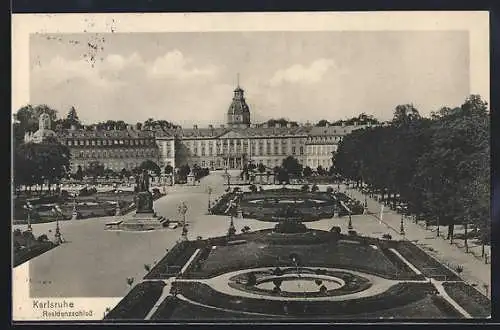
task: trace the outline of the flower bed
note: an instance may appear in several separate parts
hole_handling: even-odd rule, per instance
[[[398,271],[398,278],[401,279],[422,280],[426,277],[422,274],[418,275],[400,258],[390,250],[386,247],[379,246],[379,247],[386,257],[397,267]]]
[[[481,318],[485,318],[491,315],[491,301],[487,297],[483,295],[471,286],[463,282],[444,282],[443,286],[450,297],[456,301],[460,305],[470,314],[474,317]]]
[[[30,247],[31,248],[26,248],[14,251],[13,256],[13,267],[17,267],[17,266],[22,264],[56,247],[57,245],[51,242],[36,242],[35,245]]]
[[[149,312],[161,295],[165,284],[161,281],[156,281],[152,282],[142,282],[136,285],[118,304],[118,305],[105,316],[105,320],[123,319],[136,320],[143,320]]]
[[[197,248],[195,243],[190,241],[182,241],[178,243],[171,249],[168,252],[150,271],[143,279],[162,279],[174,276],[176,276],[185,264],[196,250]]]
[[[397,246],[396,249],[400,254],[417,268],[427,277],[431,277],[436,279],[441,280],[445,279],[449,281],[461,281],[461,278],[455,274],[450,270],[416,246],[413,243],[405,241],[400,241]]]
[[[157,309],[151,316],[150,320],[165,320],[170,319],[174,311],[182,301],[177,298],[174,296],[167,296],[160,304]]]
[[[341,301],[289,301],[285,302],[276,300],[258,299],[249,298],[240,296],[235,299],[235,297],[219,292],[204,284],[196,282],[175,282],[177,289],[181,294],[194,301],[202,302],[207,305],[239,311],[278,315],[311,316],[320,316],[335,317],[345,315],[355,315],[360,314],[373,313],[413,303],[423,299],[435,292],[434,288],[431,284],[425,283],[400,283],[393,286],[383,293],[373,296]]]
[[[310,297],[333,296],[337,296],[355,293],[368,289],[371,285],[370,281],[365,278],[358,276],[348,272],[335,271],[331,271],[319,269],[305,268],[300,267],[298,270],[299,276],[307,279],[310,276],[321,276],[320,282],[315,283],[317,291],[291,292],[287,292],[282,290],[278,291],[274,291],[263,289],[258,287],[259,282],[271,276],[271,278],[266,280],[267,282],[274,281],[273,276],[280,276],[275,278],[280,282],[287,280],[283,275],[297,275],[297,268],[291,267],[289,268],[280,269],[280,274],[277,275],[275,269],[270,269],[267,271],[258,271],[241,274],[230,279],[229,286],[239,290],[262,295],[280,296],[287,297]],[[345,283],[341,287],[330,290],[320,291],[321,285],[330,278],[333,280],[340,279]],[[248,278],[249,274],[254,274],[257,283],[248,283]],[[314,279],[309,282],[313,283]]]
[[[262,316],[228,311],[218,310],[197,305],[191,304],[188,302],[178,299],[176,299],[175,303],[166,304],[165,307],[160,306],[155,314],[150,318],[153,320],[187,321],[192,322],[210,320],[225,320],[223,321],[232,320],[262,320]],[[162,311],[164,307],[166,311]]]

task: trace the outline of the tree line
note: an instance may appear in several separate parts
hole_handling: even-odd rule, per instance
[[[370,188],[381,193],[383,199],[395,205],[399,201],[407,202],[410,212],[441,225],[448,225],[448,238],[453,239],[454,225],[459,224],[467,225],[472,224],[475,230],[481,232],[483,241],[489,239],[490,227],[490,154],[489,133],[490,129],[488,104],[478,95],[470,95],[461,106],[453,108],[445,107],[431,114],[430,118],[422,117],[414,106],[410,104],[396,106],[391,124],[387,126],[370,127],[354,131],[340,142],[334,161],[335,172],[359,185],[365,184]]]

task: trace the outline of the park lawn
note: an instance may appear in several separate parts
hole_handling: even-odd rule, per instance
[[[230,246],[217,246],[210,254],[200,269],[199,274],[205,277],[212,277],[234,270],[264,267],[293,266],[289,258],[291,253],[296,253],[301,261],[301,266],[322,267],[336,267],[366,272],[388,278],[394,278],[399,269],[381,252],[368,245],[347,243],[340,242],[336,244],[332,242],[319,244],[299,245],[272,245],[256,242],[249,242],[245,244]]]
[[[461,278],[454,273],[432,257],[410,242],[404,241],[400,241],[396,247],[396,250],[406,259],[411,263],[418,269],[427,277],[431,277],[436,279],[441,280],[445,279],[449,281],[461,281]]]
[[[58,246],[50,241],[42,242],[34,241],[33,243],[34,245],[29,248],[26,248],[19,250],[13,252],[13,267],[16,267],[30,260],[31,259],[36,257]]]
[[[156,281],[152,282],[142,282],[138,284],[119,302],[117,306],[106,315],[105,320],[112,320],[117,319],[121,320],[125,319],[138,320],[143,320],[147,315],[158,299],[161,296],[165,283],[161,281]]]
[[[479,292],[473,287],[463,282],[444,282],[443,286],[450,297],[456,301],[460,305],[473,317],[478,318],[485,318],[491,315],[491,301],[487,297],[483,295]]]
[[[278,315],[271,317],[267,317],[263,315],[259,315],[239,313],[235,311],[228,311],[218,310],[193,304],[177,299],[176,303],[164,307],[160,306],[159,311],[151,318],[157,320],[186,321],[225,320],[250,320],[255,321],[260,320],[279,319],[283,320],[298,319],[313,319],[316,321],[327,321],[343,319],[348,320],[362,319],[367,320],[392,319],[433,319],[462,318],[457,312],[448,312],[445,308],[439,307],[440,303],[436,302],[441,298],[433,296],[429,296],[406,305],[387,309],[372,313],[367,313],[343,315],[336,315],[330,318],[324,315],[304,315],[294,316]]]
[[[229,311],[219,310],[198,305],[192,304],[169,295],[162,303],[156,312],[152,315],[151,320],[190,321],[222,320],[257,320],[262,319],[262,316]]]

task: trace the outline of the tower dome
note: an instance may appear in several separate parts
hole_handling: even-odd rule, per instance
[[[238,127],[242,126],[247,127],[250,125],[250,111],[249,107],[246,103],[244,96],[244,90],[240,87],[238,83],[234,93],[232,101],[227,112],[227,122],[229,126],[234,127]]]

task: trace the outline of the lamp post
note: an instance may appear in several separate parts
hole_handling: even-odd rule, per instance
[[[32,206],[31,205],[29,202],[27,202],[25,207],[27,211],[27,230],[28,232],[32,232],[31,217]]]
[[[207,188],[208,196],[208,214],[211,214],[211,197],[212,189],[210,186]]]
[[[351,215],[351,211],[349,208],[349,219],[348,226],[348,230],[353,230],[352,219]]]
[[[229,209],[230,217],[230,222],[228,230],[228,236],[232,236],[236,231],[234,224],[234,214],[235,206],[233,202],[234,201],[230,201]]]
[[[400,235],[405,236],[404,223],[404,214],[401,214],[400,227]]]
[[[77,210],[76,207],[76,202],[77,192],[76,192],[74,193],[73,194],[73,205],[72,216],[72,220],[76,220],[78,216]]]
[[[62,242],[60,229],[59,224],[59,213],[56,207],[54,207],[56,219],[56,225],[55,234],[56,244],[61,244]]]
[[[178,208],[180,215],[182,215],[182,232],[181,236],[183,240],[187,240],[187,233],[188,231],[186,225],[186,215],[188,208],[185,202],[181,202]]]

